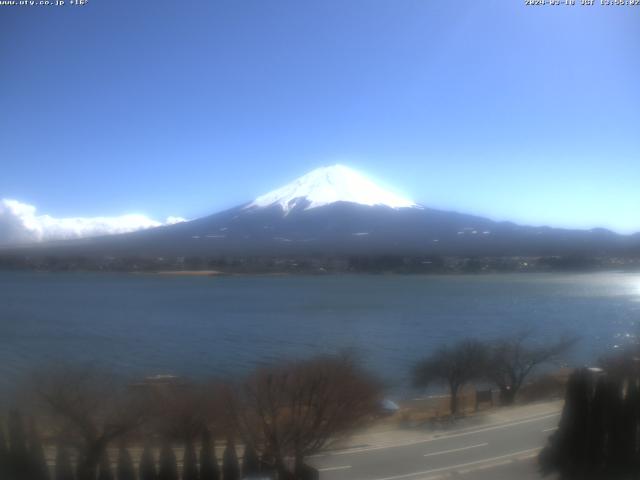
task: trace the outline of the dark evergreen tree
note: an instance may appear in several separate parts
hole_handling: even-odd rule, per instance
[[[260,470],[263,477],[275,478],[277,470],[276,467],[276,460],[274,456],[267,449],[263,454],[260,459]]]
[[[608,380],[609,390],[609,401],[608,410],[610,413],[610,419],[608,427],[609,448],[607,450],[608,455],[607,464],[607,472],[613,479],[624,473],[626,467],[625,463],[626,451],[628,447],[625,432],[625,423],[626,423],[623,393],[623,385],[621,381],[614,379]]]
[[[245,447],[242,465],[242,474],[243,478],[258,476],[260,472],[260,462],[257,454],[255,450],[249,442]]]
[[[567,388],[564,408],[558,430],[550,439],[548,446],[541,452],[540,461],[543,473],[559,473],[562,480],[628,480],[640,478],[640,388],[638,374],[627,371],[622,374],[620,372],[604,373],[581,370],[571,375]]]
[[[636,468],[636,457],[639,451],[640,443],[638,438],[640,418],[638,415],[638,405],[640,402],[640,392],[638,389],[637,378],[628,382],[623,408],[624,416],[624,427],[623,431],[624,445],[623,459],[625,467],[625,472],[639,472]]]
[[[235,448],[235,445],[232,439],[228,439],[223,455],[223,463],[222,468],[223,476],[223,480],[239,480],[240,476],[240,472],[237,455]]]
[[[546,474],[553,472],[559,472],[562,478],[570,479],[587,478],[586,474],[588,461],[588,433],[590,406],[591,376],[588,370],[582,369],[574,372],[568,380],[565,402],[558,429],[551,438],[548,446],[540,453],[540,461],[542,472]]]
[[[8,458],[8,450],[5,437],[4,430],[4,426],[2,422],[0,422],[0,478],[7,478],[9,474],[7,462]]]
[[[120,446],[118,454],[117,471],[117,480],[136,480],[136,475],[134,465],[130,454],[124,446]]]
[[[101,457],[98,469],[98,480],[114,480],[114,476],[113,472],[110,458],[107,449],[105,449]]]
[[[30,472],[31,466],[22,417],[18,411],[13,411],[9,413],[8,426],[9,439],[8,458],[8,467],[12,480],[30,480]]]
[[[30,467],[30,477],[34,480],[50,480],[50,472],[47,463],[42,443],[36,429],[35,424],[32,419],[30,426],[29,433],[29,445]]]
[[[165,442],[162,447],[160,452],[158,480],[178,480],[178,473],[176,456],[169,442]]]
[[[197,458],[194,446],[192,441],[189,438],[185,443],[183,458],[183,465],[182,480],[198,480]]]
[[[92,462],[87,460],[88,456],[85,451],[79,450],[76,457],[75,470],[75,477],[79,480],[91,480],[96,477],[97,471],[93,466]]]
[[[315,468],[308,465],[304,463],[300,463],[296,468],[295,474],[296,480],[319,480],[319,471]]]
[[[608,384],[606,377],[602,376],[596,380],[595,391],[591,403],[591,412],[589,418],[587,445],[587,456],[589,460],[589,470],[595,474],[602,472],[605,466],[606,458],[606,436],[609,420],[610,413],[608,404],[609,400]]]
[[[640,472],[640,378],[635,378],[630,387],[628,402],[629,402],[629,407],[635,428],[639,435],[636,440],[634,451],[632,454],[631,464],[634,471]]]
[[[154,455],[149,445],[145,444],[141,457],[139,467],[139,480],[157,480],[157,472]]]
[[[58,443],[57,448],[54,471],[54,480],[74,480],[73,468],[72,467],[68,451],[65,445]]]
[[[218,463],[215,452],[215,448],[212,442],[209,430],[205,428],[202,433],[202,442],[200,454],[200,480],[219,480],[220,476]]]

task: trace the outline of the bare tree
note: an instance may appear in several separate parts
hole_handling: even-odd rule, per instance
[[[154,420],[150,426],[163,437],[171,441],[193,442],[202,435],[203,431],[211,426],[215,426],[217,431],[226,429],[229,422],[226,391],[224,386],[215,382],[205,383],[197,383],[184,380],[159,388],[151,388],[151,395],[154,412]]]
[[[235,403],[237,421],[246,443],[256,446],[262,445],[262,451],[272,458],[282,478],[289,478],[292,474],[285,466],[285,458],[294,458],[294,471],[302,467],[305,457],[318,451],[357,427],[376,410],[380,392],[379,383],[358,367],[351,357],[345,356],[321,356],[313,359],[257,370],[239,389]]]
[[[177,439],[182,442],[191,441],[202,432],[207,423],[208,399],[199,385],[188,383],[182,383],[165,390],[155,392],[153,396],[157,412],[155,424],[155,428],[164,436],[171,439]]]
[[[527,378],[536,368],[542,364],[556,361],[573,346],[577,339],[573,337],[566,336],[551,344],[535,346],[531,342],[531,331],[527,330],[508,337],[498,339],[490,344],[486,373],[488,378],[496,384],[500,390],[501,404],[508,405],[513,403],[516,395]]]
[[[464,340],[454,345],[442,347],[420,362],[414,368],[413,377],[415,386],[425,388],[433,383],[444,384],[448,386],[450,395],[450,409],[451,415],[456,415],[459,409],[458,400],[459,391],[466,384],[473,380],[481,378],[484,372],[487,356],[487,349],[484,343],[474,340]]]
[[[95,479],[97,468],[107,446],[112,442],[123,437],[137,428],[147,419],[148,409],[144,400],[127,389],[125,383],[119,380],[111,373],[95,367],[63,367],[37,375],[34,386],[37,400],[42,407],[49,423],[55,428],[63,443],[76,446],[79,453],[77,469],[78,480]]]

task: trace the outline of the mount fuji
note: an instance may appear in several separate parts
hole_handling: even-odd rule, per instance
[[[385,206],[396,209],[403,208],[420,208],[420,206],[412,201],[385,190],[358,172],[348,167],[339,164],[334,166],[319,168],[278,189],[257,198],[246,207],[249,208],[263,208],[275,206],[280,206],[285,215],[299,207],[305,210],[326,206],[339,202],[343,202],[371,206]]]
[[[286,185],[256,198],[251,202],[205,217],[186,222],[130,233],[44,244],[20,249],[33,254],[114,257],[163,257],[174,256],[229,257],[359,255],[370,254],[471,256],[535,256],[576,254],[593,255],[614,255],[640,252],[640,236],[620,235],[604,229],[573,230],[544,227],[523,226],[508,222],[498,222],[482,217],[428,208],[383,188],[360,173],[344,165],[335,165],[314,170]]]

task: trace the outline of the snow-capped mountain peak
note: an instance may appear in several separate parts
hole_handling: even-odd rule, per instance
[[[297,206],[303,205],[306,210],[323,206],[338,202],[348,202],[371,206],[387,206],[395,209],[402,208],[421,208],[417,203],[397,195],[382,188],[360,173],[348,167],[339,164],[313,170],[284,186],[257,198],[245,208],[266,207],[278,205],[287,213]]]

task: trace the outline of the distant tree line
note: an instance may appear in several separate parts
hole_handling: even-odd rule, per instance
[[[345,273],[384,273],[417,274],[505,272],[538,271],[580,271],[613,268],[640,269],[640,258],[633,256],[617,258],[572,255],[562,256],[460,256],[405,254],[331,254],[242,256],[238,255],[210,256],[200,255],[174,256],[127,255],[123,256],[77,255],[22,255],[6,253],[0,255],[0,270],[91,271],[140,272],[195,270],[215,270],[227,273]]]
[[[380,399],[380,384],[347,355],[327,356],[261,368],[245,379],[235,384],[189,382],[169,377],[158,377],[136,383],[120,381],[114,374],[91,367],[68,367],[52,369],[35,377],[29,400],[22,403],[22,409],[28,409],[28,417],[24,417],[15,409],[6,417],[6,432],[0,427],[0,478],[15,480],[234,480],[263,477],[285,480],[317,478],[317,471],[305,463],[307,457],[336,441],[376,415]],[[216,441],[225,445],[220,460],[216,454]],[[46,459],[45,451],[55,452],[51,469]]]
[[[415,365],[413,369],[413,380],[416,387],[424,388],[436,383],[448,387],[450,398],[450,412],[452,416],[459,413],[459,393],[464,386],[474,381],[494,384],[499,390],[500,400],[503,405],[509,405],[514,402],[518,393],[525,382],[538,367],[546,363],[556,362],[576,343],[576,338],[567,336],[549,344],[537,345],[532,342],[531,331],[525,331],[486,342],[473,339],[464,339],[454,344],[441,347]]]

